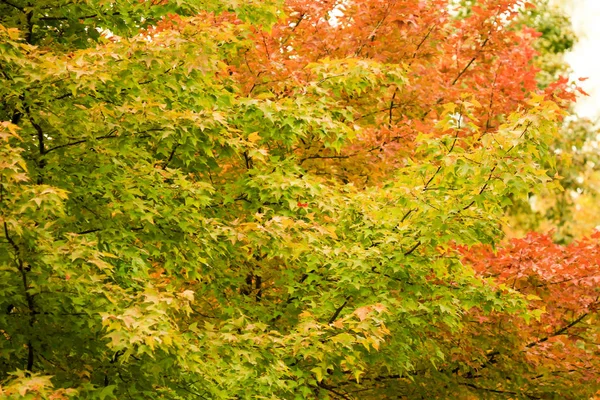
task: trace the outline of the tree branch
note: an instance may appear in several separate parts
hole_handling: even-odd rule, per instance
[[[318,384],[319,387],[324,389],[328,391],[345,400],[351,400],[351,397],[350,397],[343,393],[337,391],[336,388],[334,388],[324,383],[320,382]]]
[[[383,16],[378,22],[375,27],[369,35],[365,40],[354,53],[354,57],[358,57],[366,44],[368,40],[374,41],[377,32],[389,15],[390,11],[391,4],[395,3],[395,1],[389,1]]]
[[[411,254],[418,249],[421,245],[422,244],[421,241],[417,241],[417,243],[415,243],[415,245],[406,252],[405,251],[404,256],[407,256]]]
[[[350,297],[348,296],[340,307],[337,308],[334,313],[331,317],[328,322],[328,324],[331,324],[336,320],[343,309],[348,303],[348,301]]]
[[[497,389],[493,389],[481,387],[475,385],[471,383],[458,382],[461,385],[467,386],[476,390],[505,395],[524,395],[529,398],[532,399],[539,399],[541,398],[530,394],[529,394],[521,392],[505,391]]]
[[[497,166],[496,164],[491,170],[487,180],[480,190],[479,189],[478,195],[481,195],[487,188],[493,176],[493,174]],[[472,200],[469,204],[463,207],[461,211],[464,211],[471,207],[475,202],[475,200]]]
[[[412,60],[408,63],[409,68],[416,57],[419,50],[424,43],[433,31],[437,26],[437,24],[434,24],[428,31],[421,41],[420,41],[415,50],[412,56]]]
[[[37,183],[41,185],[43,182],[43,169],[45,168],[46,164],[44,157],[46,153],[44,133],[40,125],[37,123],[35,121],[27,110],[30,122],[36,131],[37,135],[39,154],[38,168],[39,168]]]
[[[584,313],[574,320],[565,326],[557,330],[551,334],[547,336],[533,342],[530,343],[525,347],[530,348],[538,344],[545,342],[551,338],[557,336],[561,335],[581,321],[590,314],[588,313]]]
[[[10,6],[22,12],[26,12],[24,10],[24,7],[19,6],[7,0],[0,0],[0,2],[1,2]]]
[[[17,268],[21,276],[22,283],[25,297],[29,311],[29,324],[31,328],[33,328],[36,312],[34,300],[34,296],[29,291],[30,289],[27,274],[28,269],[20,256],[20,251],[18,246],[9,233],[8,226],[6,222],[3,223],[5,237],[13,249],[15,254],[15,263],[17,264]],[[34,360],[34,351],[30,338],[27,342],[28,354],[26,368],[27,371],[32,371]]]
[[[392,119],[393,115],[394,101],[398,91],[398,87],[395,88],[397,89],[395,89],[392,97],[390,102],[389,113],[389,119],[388,123],[391,128],[392,125],[393,120]]]
[[[71,142],[56,146],[46,150],[44,154],[47,154],[58,149],[73,146],[84,143],[88,142],[90,139],[83,139],[77,141]],[[118,136],[113,134],[116,133],[117,129],[116,128],[112,130],[106,135],[94,138],[97,140],[98,139],[117,138]]]
[[[357,154],[358,153],[353,153],[355,154],[347,155],[330,155],[332,156],[316,155],[308,156],[299,160],[300,165],[301,164],[306,161],[312,159],[346,159],[351,157]]]
[[[98,17],[98,14],[91,14],[93,15],[82,16],[74,18],[62,17],[43,16],[38,18],[39,20],[52,21],[61,21],[74,20],[72,19],[79,20],[90,19]],[[116,13],[112,15],[118,15],[118,13]]]
[[[295,23],[291,30],[289,35],[281,42],[281,47],[283,47],[291,37],[299,25],[303,20],[306,15],[305,13],[301,13],[298,19]]]
[[[471,59],[459,73],[453,81],[452,80],[451,86],[454,86],[458,81],[467,71],[477,58],[479,54],[483,49],[485,47],[489,40],[489,35],[488,35],[482,44],[476,55],[471,58]]]
[[[173,159],[175,155],[177,149],[179,145],[180,144],[176,144],[173,148],[168,158],[164,164],[162,168],[163,170],[167,170],[166,169],[169,164]]]

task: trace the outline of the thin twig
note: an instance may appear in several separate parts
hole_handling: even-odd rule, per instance
[[[476,55],[471,58],[471,59],[460,72],[453,81],[452,80],[451,86],[455,85],[458,81],[466,72],[469,68],[475,61],[481,52],[488,42],[489,40],[489,35],[488,35],[482,44]]]

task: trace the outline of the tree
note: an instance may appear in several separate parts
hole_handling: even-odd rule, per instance
[[[548,146],[573,95],[563,81],[538,90],[532,63],[534,31],[512,29],[511,21],[518,15],[512,1],[489,0],[459,19],[445,1],[289,2],[283,5],[251,2],[142,1],[131,3],[0,0],[1,155],[0,218],[3,234],[0,250],[0,374],[2,396],[40,398],[383,398],[392,394],[408,397],[506,393],[520,397],[536,395],[536,376],[530,373],[522,391],[502,371],[524,369],[528,360],[506,358],[529,344],[501,331],[488,342],[507,364],[497,371],[489,353],[476,353],[469,339],[481,326],[472,318],[541,319],[540,312],[528,309],[527,295],[479,276],[464,256],[464,247],[500,243],[505,207],[541,185],[552,186],[552,172],[537,168],[553,161]],[[573,389],[569,376],[561,376],[552,388],[558,396],[594,393],[595,382]],[[497,372],[485,387],[473,383],[481,369]]]
[[[494,370],[481,372],[476,380],[492,382],[498,379],[498,372],[514,389],[537,394],[537,398],[552,398],[557,391],[564,398],[580,398],[593,395],[598,383],[600,368],[597,342],[598,334],[597,316],[599,301],[597,285],[598,279],[598,232],[591,236],[565,246],[553,243],[549,235],[531,234],[521,239],[514,239],[498,252],[493,252],[488,248],[472,249],[465,255],[482,276],[493,276],[498,284],[512,287],[525,295],[530,301],[529,307],[532,312],[541,311],[540,318],[530,323],[511,317],[496,315],[492,317],[477,316],[484,327],[471,337],[470,345],[481,350],[483,358],[489,363],[494,363]],[[580,392],[578,387],[587,387],[586,391]],[[515,359],[522,359],[518,364]]]
[[[598,160],[593,149],[597,129],[592,121],[572,115],[564,122],[559,135],[550,146],[557,155],[558,171],[560,183],[564,190],[538,193],[532,193],[527,201],[515,203],[510,210],[512,230],[508,235],[514,235],[516,230],[523,234],[533,230],[542,231],[554,230],[554,241],[565,243],[589,233],[598,223],[597,217],[598,213],[594,205],[597,192],[593,169]],[[566,5],[564,1],[544,1],[537,2],[535,9],[529,9],[520,16],[517,24],[531,27],[541,34],[533,45],[539,54],[533,60],[539,71],[537,75],[538,87],[543,88],[557,80],[564,79],[571,71],[569,65],[565,61],[565,54],[572,50],[577,40],[564,9]],[[581,88],[577,88],[580,94],[587,95]],[[578,81],[585,81],[586,77],[580,77]]]

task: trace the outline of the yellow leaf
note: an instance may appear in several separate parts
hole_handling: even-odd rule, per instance
[[[376,339],[372,338],[371,341],[371,343],[374,349],[378,351],[380,347],[379,341]]]
[[[146,338],[144,340],[145,344],[149,346],[152,349],[150,350],[154,350],[155,343],[155,339],[151,336],[146,336]]]
[[[333,239],[338,239],[338,237],[335,231],[336,229],[336,228],[332,226],[327,226],[329,227],[325,227],[325,228],[329,233]]]
[[[359,370],[355,370],[357,371],[354,371],[354,376],[356,380],[357,383],[360,383],[360,375],[364,374],[363,373],[363,372]]]
[[[456,109],[456,104],[452,103],[447,103],[443,105],[444,113],[451,113],[455,111]]]
[[[258,224],[251,222],[247,223],[244,223],[240,224],[240,228],[241,227],[246,231],[254,231],[258,230],[260,226]]]
[[[317,381],[321,382],[323,379],[322,369],[320,367],[316,367],[311,369],[311,372],[315,373],[315,374]]]
[[[481,108],[482,107],[481,103],[474,98],[471,98],[470,101],[472,104],[478,108]]]
[[[255,143],[261,139],[260,134],[259,136],[258,132],[252,132],[248,137],[248,141]]]

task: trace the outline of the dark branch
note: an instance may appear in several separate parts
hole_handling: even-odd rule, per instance
[[[396,97],[398,90],[397,86],[396,88],[391,99],[389,110],[389,122],[388,122],[390,126],[391,127],[393,120],[392,121],[393,115],[394,101]]]
[[[510,391],[502,391],[504,390],[486,388],[477,386],[471,383],[458,383],[465,386],[467,386],[476,390],[505,395],[524,395],[527,397],[531,399],[540,399],[540,397],[537,397],[530,394],[525,393],[521,393]]]
[[[410,67],[412,63],[416,57],[418,52],[419,51],[421,47],[428,38],[433,31],[437,26],[437,24],[434,24],[428,31],[421,41],[420,41],[415,50],[412,56],[412,60],[410,61],[409,65]]]
[[[345,394],[338,391],[334,388],[321,382],[317,384],[319,387],[324,389],[330,392],[343,399],[347,400],[351,400],[351,398]]]
[[[299,161],[301,165],[305,161],[312,159],[347,159],[357,154],[355,153],[351,155],[333,155],[329,156],[319,155],[314,155],[303,158]]]
[[[576,319],[567,325],[557,330],[551,334],[547,336],[533,342],[529,343],[526,347],[530,348],[538,344],[545,342],[551,338],[557,336],[561,335],[574,326],[580,322],[586,317],[590,314],[584,313]]]
[[[179,145],[180,144],[176,144],[173,148],[168,158],[161,169],[165,170],[169,164],[173,159],[175,155],[177,149]]]
[[[451,86],[455,85],[458,81],[467,71],[473,63],[474,63],[482,49],[485,47],[489,40],[489,35],[483,42],[477,54],[471,58],[471,59],[459,73],[453,81],[452,80]]]
[[[20,256],[20,251],[18,246],[9,233],[8,226],[6,222],[3,223],[5,237],[13,249],[15,254],[15,260],[19,274],[20,272],[25,297],[29,311],[29,324],[32,329],[35,321],[36,310],[34,301],[34,297],[30,292],[27,274],[28,269]],[[32,371],[34,360],[34,352],[31,340],[28,340],[27,345],[28,351],[26,371]]]
[[[82,235],[92,233],[93,233],[103,230],[99,228],[94,228],[96,229],[90,229],[79,232],[77,232],[78,235]]]
[[[413,208],[414,209],[411,209],[405,213],[400,222],[402,223],[403,222],[415,211],[418,210]]]
[[[37,18],[40,20],[51,21],[58,21],[75,20],[79,20],[90,19],[98,17],[98,14],[92,14],[94,15],[90,15],[73,18],[63,17],[57,17],[47,16]],[[112,14],[115,15],[117,14]]]
[[[343,309],[348,303],[349,298],[348,296],[341,306],[336,309],[334,313],[329,320],[328,323],[331,324],[336,320]]]
[[[281,46],[285,45],[300,24],[303,20],[306,15],[305,13],[301,13],[298,19],[295,24],[292,28],[290,34],[282,41]]]
[[[493,174],[497,166],[494,166],[491,170],[487,180],[480,190],[479,189],[478,195],[481,195],[487,188],[493,176]],[[471,207],[475,202],[475,200],[472,200],[467,206],[463,207],[462,211],[464,211]]]
[[[420,247],[422,243],[420,241],[416,241],[418,242],[410,249],[406,252],[405,251],[404,256],[407,256],[411,254]]]
[[[7,0],[0,0],[0,2],[1,2],[10,6],[22,12],[26,12],[24,10],[24,7],[19,6]]]
[[[45,154],[47,154],[58,149],[73,146],[84,143],[88,142],[90,139],[83,139],[73,142],[71,142],[60,145],[58,145],[49,149],[45,151]],[[106,135],[97,137],[96,139],[100,139],[115,138],[119,136],[113,134],[116,133],[116,129],[114,129]]]
[[[382,18],[378,22],[373,30],[366,39],[359,47],[354,53],[354,57],[358,57],[369,40],[374,41],[375,38],[378,31],[384,22],[387,18],[389,16],[390,12],[391,3],[388,3],[387,7]]]

